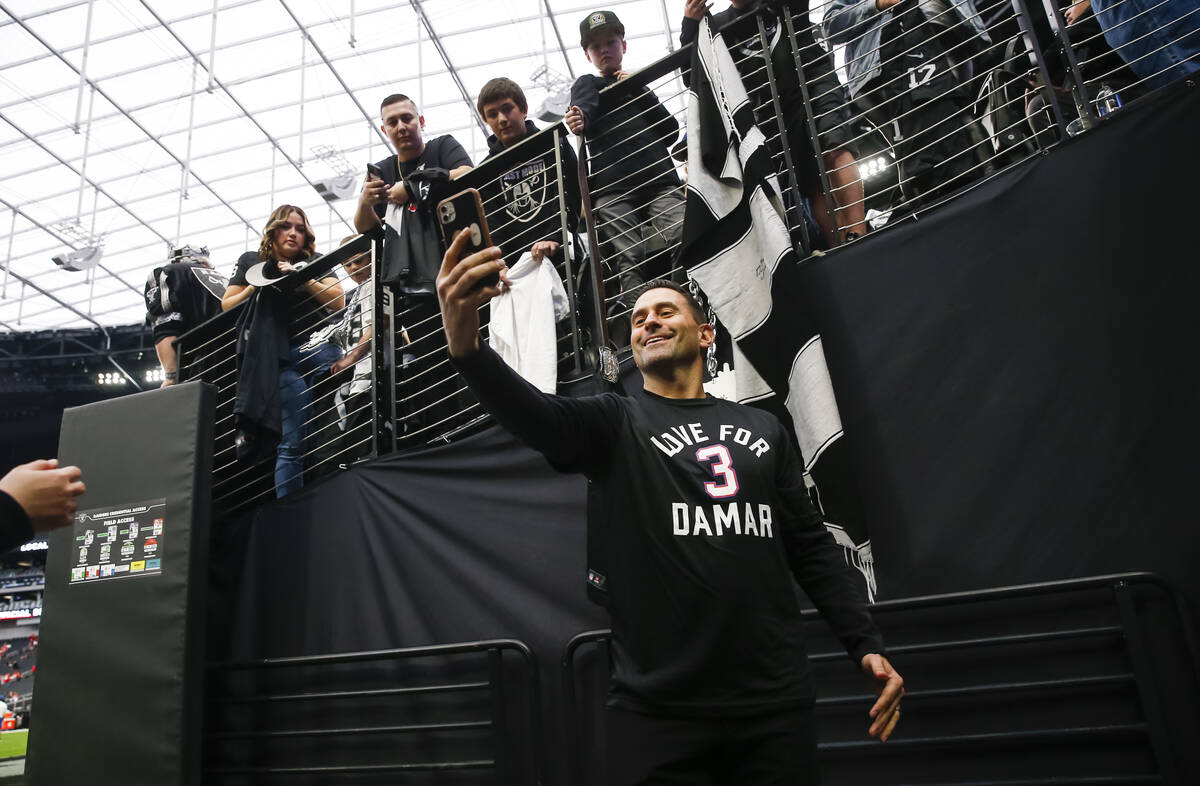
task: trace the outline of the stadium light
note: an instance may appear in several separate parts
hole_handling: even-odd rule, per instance
[[[126,379],[120,374],[116,372],[102,372],[97,375],[97,384],[104,386],[117,386],[126,384]]]

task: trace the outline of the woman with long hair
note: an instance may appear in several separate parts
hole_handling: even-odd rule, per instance
[[[302,487],[303,477],[305,422],[312,416],[307,412],[311,399],[309,388],[314,381],[328,372],[330,367],[342,354],[332,342],[321,342],[311,347],[305,347],[311,333],[321,326],[330,313],[344,308],[344,293],[336,275],[329,274],[321,278],[306,280],[293,291],[288,329],[289,357],[280,367],[279,385],[282,432],[276,455],[275,477],[276,497],[282,497]],[[250,298],[256,289],[246,278],[247,271],[256,264],[275,261],[281,273],[290,273],[303,263],[311,263],[319,256],[315,251],[315,235],[304,210],[294,205],[282,205],[273,211],[264,229],[258,250],[242,253],[222,299],[222,309],[227,310]]]

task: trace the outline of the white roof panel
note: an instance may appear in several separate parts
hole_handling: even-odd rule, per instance
[[[487,153],[473,106],[475,94],[490,77],[508,76],[524,86],[532,112],[548,94],[548,83],[533,84],[530,74],[543,65],[565,78],[592,71],[578,45],[578,23],[591,9],[613,8],[626,25],[629,42],[626,66],[631,70],[662,57],[677,36],[679,3],[659,0],[610,0],[592,5],[583,0],[379,0],[217,0],[215,55],[210,53],[214,30],[213,0],[104,0],[92,4],[91,30],[87,30],[89,0],[3,0],[8,13],[0,16],[0,264],[0,323],[20,329],[138,323],[144,316],[140,291],[147,270],[165,259],[170,244],[208,244],[218,269],[230,273],[238,254],[257,245],[258,234],[274,206],[288,201],[306,209],[325,251],[351,231],[353,200],[327,204],[309,184],[336,174],[312,149],[319,144],[337,150],[356,173],[391,152],[378,129],[378,102],[391,92],[405,92],[421,102],[429,136],[452,132],[477,162]],[[90,272],[66,272],[50,261],[53,254],[102,242],[102,262]],[[180,191],[185,163],[190,170],[186,200]],[[441,51],[419,19],[422,8]],[[469,95],[465,101],[451,73],[455,71]],[[85,89],[79,90],[86,52]]]

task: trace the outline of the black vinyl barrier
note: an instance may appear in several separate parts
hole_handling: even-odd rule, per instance
[[[199,784],[205,615],[214,396],[208,384],[190,383],[65,410],[59,452],[61,463],[81,466],[87,487],[74,526],[51,534],[46,575],[46,611],[40,626],[36,718],[31,729],[27,766],[27,782],[47,786],[78,782],[136,785]]]

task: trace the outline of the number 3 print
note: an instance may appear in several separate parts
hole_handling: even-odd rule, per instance
[[[732,465],[732,460],[728,450],[724,445],[717,444],[702,448],[696,452],[696,459],[703,463],[715,459],[710,468],[714,478],[721,479],[721,483],[709,481],[704,484],[705,491],[713,498],[723,498],[736,495],[739,488],[736,474]]]

